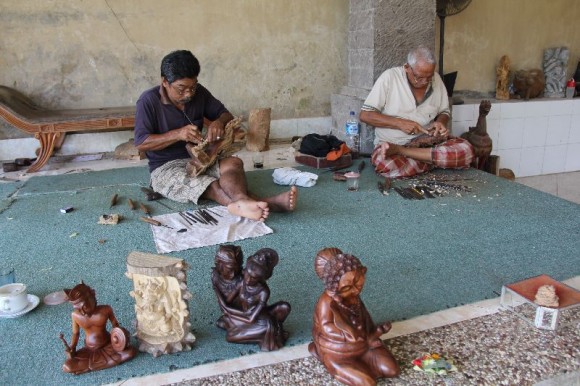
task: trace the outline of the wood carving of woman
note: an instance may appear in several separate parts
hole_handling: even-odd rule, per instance
[[[315,261],[315,271],[325,284],[325,292],[321,295],[315,308],[312,333],[313,342],[309,344],[309,352],[321,361],[332,376],[342,383],[349,385],[375,385],[378,378],[399,376],[400,372],[398,364],[379,337],[389,331],[391,327],[390,322],[375,325],[360,296],[365,280],[366,269],[355,256],[342,253],[338,248],[326,248],[319,252]]]
[[[263,248],[248,258],[247,262],[242,274],[242,281],[238,284],[234,294],[230,294],[223,306],[226,333],[226,341],[234,343],[257,343],[262,351],[270,351],[282,348],[288,337],[288,333],[283,329],[283,323],[291,310],[290,304],[283,301],[268,305],[270,290],[266,281],[271,277],[274,268],[278,263],[279,258],[277,252],[268,248]]]
[[[212,285],[217,298],[222,314],[215,324],[220,328],[225,329],[229,327],[228,307],[236,308],[240,307],[237,297],[242,280],[243,258],[243,252],[239,246],[231,245],[221,245],[215,255],[215,266],[212,270]]]

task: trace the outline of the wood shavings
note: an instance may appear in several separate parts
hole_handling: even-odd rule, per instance
[[[120,221],[122,217],[118,214],[104,214],[99,217],[99,219],[98,224],[109,225],[116,225]]]

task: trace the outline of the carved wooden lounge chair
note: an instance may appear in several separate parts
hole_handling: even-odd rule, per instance
[[[36,161],[28,168],[27,172],[36,172],[44,166],[55,150],[60,148],[64,140],[66,133],[113,131],[132,129],[134,126],[135,106],[108,108],[50,110],[40,107],[27,97],[16,90],[5,86],[0,86],[0,116],[12,125],[25,132],[33,134],[40,143]]]

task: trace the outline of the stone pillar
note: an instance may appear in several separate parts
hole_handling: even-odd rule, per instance
[[[403,0],[350,0],[349,5],[348,68],[348,84],[342,87],[340,93],[331,95],[331,108],[332,122],[334,129],[333,134],[340,138],[344,139],[345,135],[344,130],[345,123],[351,110],[358,114],[362,105],[375,81],[383,71],[391,67],[402,65],[406,62],[407,53],[413,48],[422,44],[434,50],[435,42],[435,0],[416,0],[411,2]],[[371,143],[375,133],[361,126],[362,137],[361,142],[361,150],[368,146],[369,136]]]

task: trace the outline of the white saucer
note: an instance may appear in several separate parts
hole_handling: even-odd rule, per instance
[[[5,313],[7,312],[0,311],[0,318],[16,318],[21,316],[29,312],[38,306],[39,302],[40,302],[39,298],[35,295],[31,294],[27,294],[28,301],[28,305],[23,309],[17,312],[13,313]]]

